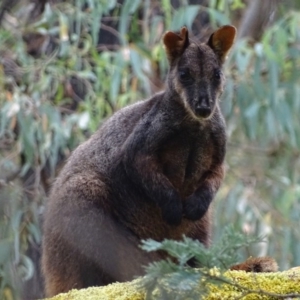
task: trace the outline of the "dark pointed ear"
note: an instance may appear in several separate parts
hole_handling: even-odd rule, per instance
[[[175,33],[171,31],[166,32],[163,38],[163,42],[165,47],[166,52],[169,62],[171,62],[175,59],[181,55],[188,46],[189,45],[188,30],[186,27],[183,27],[180,32],[179,34]]]
[[[225,60],[228,52],[232,46],[234,42],[236,34],[236,28],[233,26],[229,25],[225,25],[220,28],[211,35],[207,44],[211,47],[219,58],[222,64]]]

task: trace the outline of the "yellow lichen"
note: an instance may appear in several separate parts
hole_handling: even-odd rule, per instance
[[[209,295],[204,299],[209,300],[231,300],[243,297],[242,299],[250,300],[255,299],[269,300],[276,299],[276,295],[299,294],[299,300],[300,298],[300,267],[283,272],[269,273],[247,273],[243,271],[228,271],[224,274],[227,279],[234,283],[234,284],[223,283],[220,285],[207,284]],[[110,285],[102,287],[96,287],[79,290],[73,290],[67,293],[58,295],[48,300],[51,300],[122,300],[145,300],[145,296],[143,292],[137,290],[136,286],[139,280],[138,279],[131,282],[110,284]],[[214,277],[219,276],[219,270],[214,268],[208,273]]]
[[[137,291],[136,286],[136,279],[135,281],[123,283],[115,283],[102,287],[91,287],[86,289],[78,290],[72,290],[67,293],[60,294],[50,299],[53,300],[110,300],[144,300],[144,296],[142,292]]]
[[[256,299],[265,299],[267,300],[278,299],[277,295],[299,294],[300,299],[300,269],[295,268],[285,272],[267,273],[247,273],[243,271],[227,271],[224,275],[237,285],[228,284],[224,284],[217,286],[209,284],[209,290],[210,292],[206,300],[229,299],[241,298],[249,300]]]

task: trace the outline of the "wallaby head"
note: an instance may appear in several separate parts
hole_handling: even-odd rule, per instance
[[[211,117],[217,104],[219,97],[223,90],[224,78],[222,71],[222,65],[226,58],[228,52],[233,44],[237,32],[234,26],[226,25],[214,32],[210,37],[207,43],[198,43],[190,39],[187,28],[183,27],[179,34],[170,31],[164,34],[163,40],[170,67],[168,79],[168,90],[176,93],[189,111],[193,116],[199,119],[206,119]]]

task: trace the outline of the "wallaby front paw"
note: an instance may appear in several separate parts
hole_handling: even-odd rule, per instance
[[[184,217],[190,220],[195,221],[201,219],[207,211],[210,203],[211,201],[208,199],[204,199],[204,197],[200,197],[195,195],[191,195],[191,196],[187,198],[183,205],[183,217]]]

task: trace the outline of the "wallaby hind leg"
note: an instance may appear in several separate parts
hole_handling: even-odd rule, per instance
[[[86,194],[89,189],[88,183],[83,186],[77,183],[76,185],[62,187],[55,199],[50,199],[48,210],[44,225],[44,232],[42,265],[45,278],[46,296],[52,296],[67,291],[73,288],[82,288],[90,286],[103,285],[117,281],[126,281],[131,280],[136,276],[143,274],[143,266],[158,258],[158,254],[145,252],[139,248],[140,240],[114,218],[105,207],[104,203],[108,203],[108,199],[101,199],[101,191]],[[55,205],[51,206],[51,200],[56,201]]]

